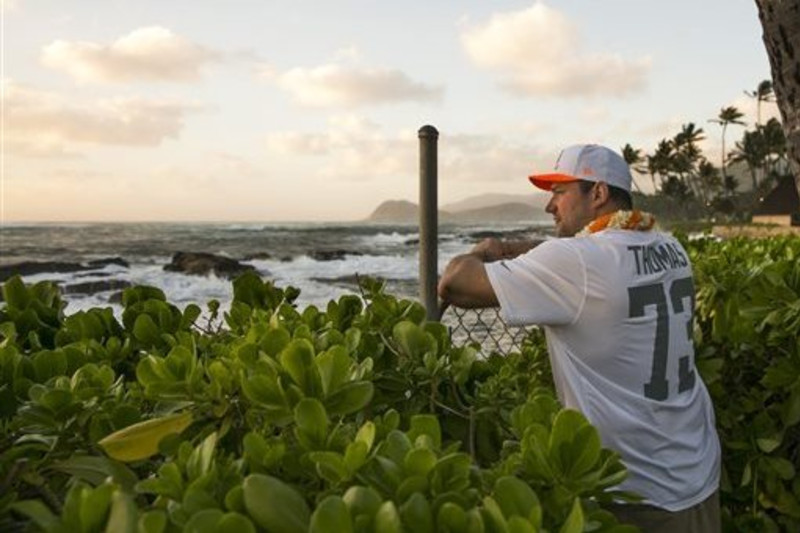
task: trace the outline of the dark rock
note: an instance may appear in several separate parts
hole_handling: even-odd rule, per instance
[[[32,261],[28,261],[0,266],[0,281],[4,281],[15,275],[28,276],[43,273],[68,273],[93,270],[98,269],[110,264],[115,264],[120,266],[129,267],[129,265],[124,259],[117,257],[90,261],[86,264],[69,262],[47,261],[42,262]]]
[[[179,272],[190,275],[208,275],[212,273],[221,278],[232,279],[245,272],[256,269],[251,265],[247,265],[230,258],[202,252],[177,252],[173,257],[171,263],[163,267],[165,271]]]
[[[88,265],[93,268],[100,268],[109,265],[116,265],[124,267],[129,269],[129,263],[120,257],[114,257],[112,258],[106,258],[95,260],[89,261]]]
[[[284,262],[284,263],[293,261],[294,258],[291,256],[283,256],[280,258],[280,262]]]
[[[0,281],[4,281],[16,275],[27,276],[42,273],[64,273],[75,272],[89,269],[90,268],[78,263],[60,262],[44,262],[26,261],[24,262],[0,266]]]
[[[129,281],[116,279],[111,279],[109,280],[98,280],[66,285],[63,289],[65,294],[80,294],[89,295],[106,291],[123,289],[131,286],[132,285]]]
[[[272,259],[272,255],[270,253],[266,252],[257,252],[252,254],[248,255],[243,259],[248,260],[267,260]]]
[[[346,255],[355,255],[357,256],[364,255],[360,252],[338,249],[336,250],[316,250],[309,253],[310,257],[318,261],[323,261],[344,260]]]

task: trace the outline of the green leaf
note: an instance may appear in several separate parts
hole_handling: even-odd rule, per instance
[[[246,509],[257,525],[272,533],[306,533],[309,526],[311,513],[305,500],[295,489],[278,479],[270,476],[259,474],[251,474],[245,478],[243,485],[244,497]]]
[[[186,466],[186,471],[189,481],[197,479],[206,474],[210,471],[213,461],[218,436],[215,431],[206,437],[201,444],[194,449],[188,459]]]
[[[508,529],[509,533],[537,533],[537,529],[527,520],[520,516],[514,516],[509,519],[508,524]]]
[[[360,486],[352,486],[344,493],[343,500],[353,517],[360,515],[365,515],[372,517],[377,511],[383,501],[379,493],[374,489],[370,487]]]
[[[128,462],[144,459],[158,453],[158,443],[165,437],[172,434],[179,434],[192,423],[193,418],[190,411],[149,420],[132,425],[111,434],[102,439],[98,443],[110,457],[119,461]]]
[[[29,518],[44,531],[55,531],[59,522],[58,518],[41,500],[23,500],[11,504],[9,508]]]
[[[403,321],[395,325],[393,329],[393,337],[398,346],[403,353],[415,360],[421,360],[425,354],[431,352],[435,357],[437,350],[437,344],[433,336],[425,332],[423,328],[409,321]]]
[[[326,451],[311,452],[308,457],[315,464],[319,475],[330,483],[336,485],[350,476],[344,459],[342,455],[336,452]]]
[[[376,431],[376,427],[374,423],[370,421],[366,421],[361,427],[358,431],[356,435],[354,440],[359,442],[363,442],[367,447],[367,451],[371,450],[375,437]]]
[[[327,533],[331,532],[342,533],[353,533],[353,524],[347,506],[341,497],[332,495],[325,498],[317,507],[311,517],[309,533]]]
[[[354,413],[362,409],[368,405],[372,398],[374,393],[374,387],[372,383],[367,381],[358,381],[348,383],[332,394],[325,399],[325,406],[328,412],[332,415],[345,415]]]
[[[415,415],[411,417],[410,428],[407,434],[411,442],[416,442],[417,438],[422,435],[427,435],[434,444],[436,450],[440,450],[442,441],[441,430],[437,417],[433,415]]]
[[[437,530],[434,526],[434,518],[430,503],[421,493],[418,492],[411,495],[400,507],[399,512],[401,520],[408,530],[418,533],[434,533],[434,531],[445,531],[440,528]]]
[[[788,459],[781,457],[766,457],[765,459],[767,463],[778,475],[782,479],[788,481],[794,479],[796,472],[795,466]]]
[[[167,521],[167,517],[165,512],[161,510],[152,510],[144,513],[139,517],[138,524],[137,533],[163,533],[166,529]]]
[[[150,316],[146,314],[140,314],[136,319],[133,329],[133,334],[136,339],[146,345],[155,346],[162,344],[161,331]]]
[[[316,363],[321,377],[323,390],[326,396],[340,387],[349,377],[353,363],[345,347],[340,345],[337,345],[324,352],[316,356]]]
[[[348,445],[345,451],[344,462],[350,477],[365,463],[368,455],[368,447],[363,441],[354,441]]]
[[[256,533],[256,529],[251,520],[242,514],[235,512],[229,512],[224,515],[217,523],[216,531],[219,533],[229,532],[242,533]]]
[[[409,451],[405,456],[403,465],[407,475],[415,475],[426,476],[435,467],[437,460],[437,456],[432,450],[425,448],[417,448]]]
[[[458,532],[465,531],[467,527],[467,516],[464,510],[459,506],[450,502],[446,502],[439,507],[439,509],[436,520],[436,531],[445,532]]]
[[[523,481],[513,476],[505,476],[498,479],[495,484],[493,496],[500,507],[505,517],[519,516],[527,519],[532,515],[540,504],[537,495],[529,485]]]
[[[314,349],[312,343],[305,339],[295,339],[279,354],[279,360],[284,369],[288,372],[292,379],[303,392],[307,396],[318,398],[322,397],[322,381],[314,357]]]
[[[560,533],[583,533],[585,524],[583,510],[580,502],[580,498],[575,498],[569,514],[565,522],[559,530]]]
[[[291,340],[291,336],[287,329],[279,327],[267,331],[262,337],[259,342],[259,345],[263,351],[272,357],[276,357],[284,350]]]
[[[10,309],[22,310],[27,308],[31,299],[31,297],[27,289],[20,276],[16,275],[6,281],[3,285],[2,289],[3,299]]]
[[[323,447],[328,435],[329,421],[325,408],[316,398],[304,398],[295,407],[294,414],[297,425],[298,438],[311,449],[317,449]]]
[[[403,528],[401,519],[395,504],[390,500],[383,503],[379,508],[375,516],[374,523],[374,529],[375,533],[403,533]]]
[[[52,469],[86,481],[94,486],[100,485],[109,477],[124,488],[128,490],[132,489],[138,480],[135,473],[123,464],[104,457],[80,455],[76,454],[64,460],[53,462]]]
[[[221,519],[223,515],[222,511],[218,509],[204,509],[192,515],[192,516],[183,528],[183,533],[216,533],[217,529],[217,524]]]
[[[110,515],[106,527],[106,531],[110,532],[131,533],[137,533],[137,528],[139,516],[137,508],[131,496],[121,490],[117,490],[113,493]]]

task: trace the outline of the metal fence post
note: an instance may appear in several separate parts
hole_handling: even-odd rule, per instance
[[[439,133],[434,126],[426,125],[418,130],[420,162],[420,186],[419,229],[420,233],[419,248],[419,291],[420,300],[425,306],[428,320],[440,320],[437,295],[438,269],[437,261],[438,247],[438,201],[437,194],[438,166],[437,145]]]

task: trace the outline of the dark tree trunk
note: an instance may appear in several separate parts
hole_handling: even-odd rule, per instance
[[[763,38],[771,67],[774,90],[781,114],[783,126],[787,141],[787,147],[790,165],[793,173],[796,187],[800,195],[800,0],[755,0],[763,30]]]

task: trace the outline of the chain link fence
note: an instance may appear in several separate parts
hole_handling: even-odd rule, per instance
[[[475,343],[479,345],[482,353],[486,355],[495,352],[505,355],[515,351],[520,351],[524,340],[535,326],[525,327],[516,327],[507,325],[500,314],[500,308],[469,309],[463,309],[451,306],[446,306],[441,309],[441,322],[449,328],[452,341],[456,347]]]

